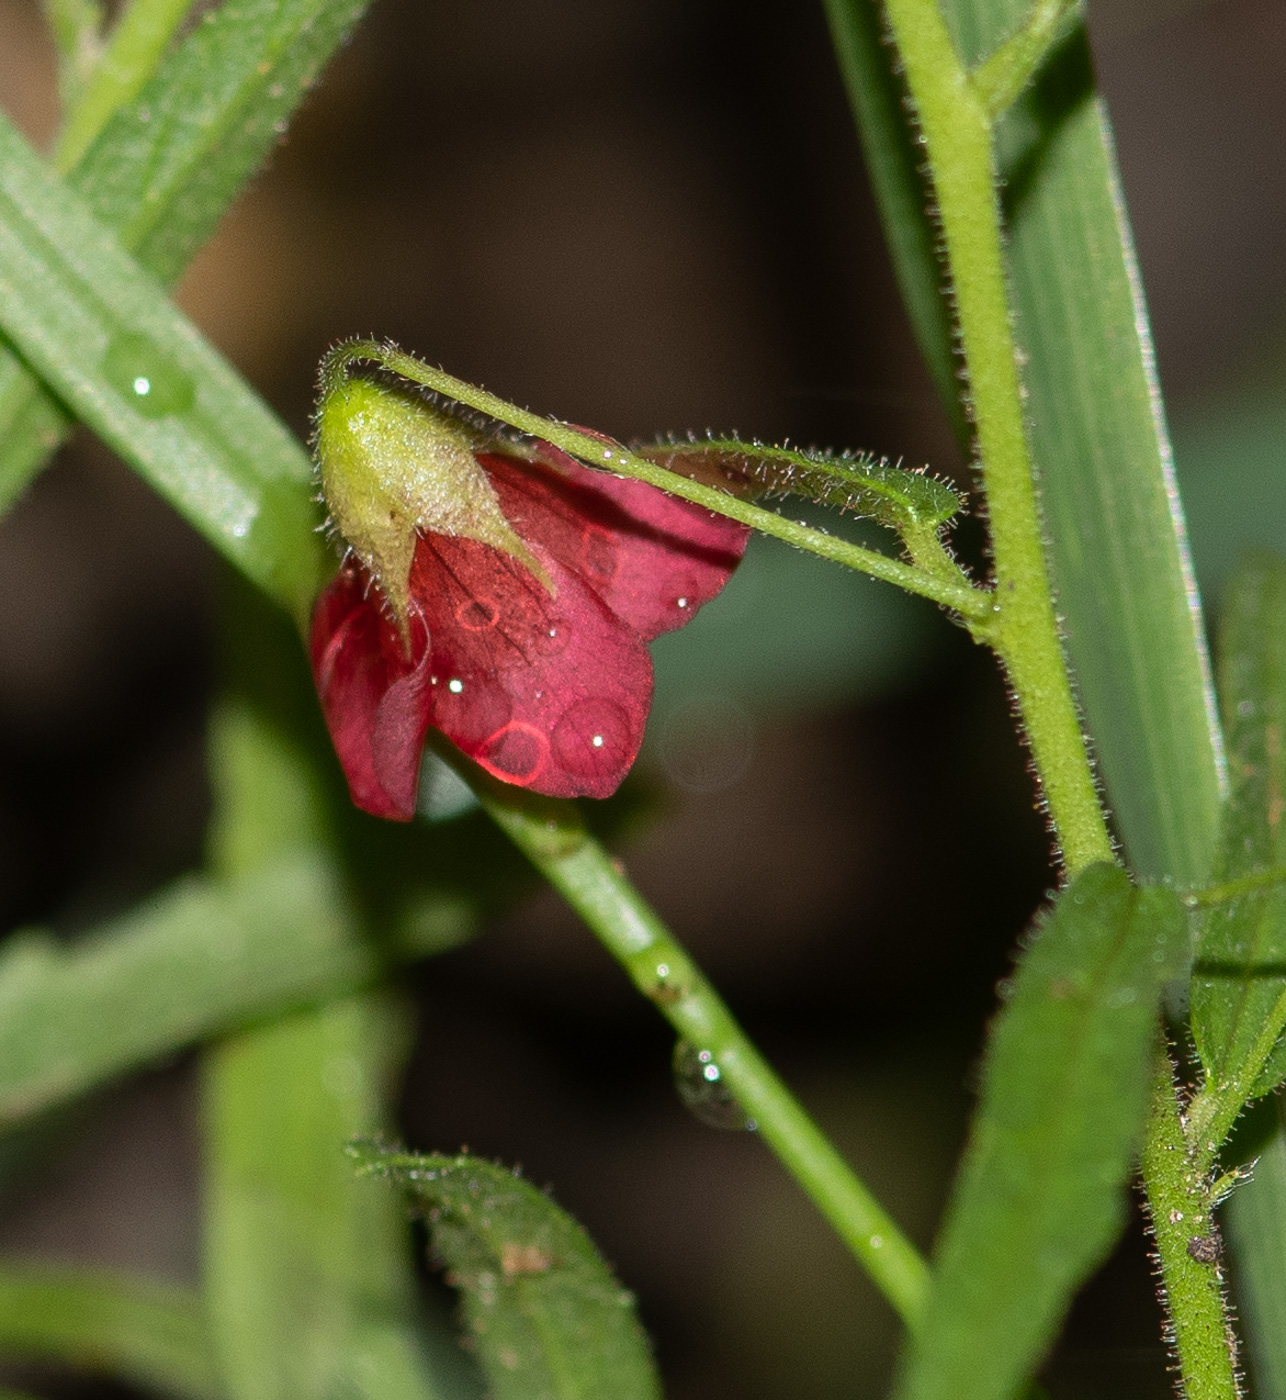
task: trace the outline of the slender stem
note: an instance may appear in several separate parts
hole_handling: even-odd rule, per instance
[[[928,1268],[919,1253],[814,1123],[756,1049],[706,978],[602,846],[585,831],[574,803],[542,799],[489,778],[444,745],[440,751],[470,782],[487,812],[577,912],[646,997],[654,1003],[682,1039],[713,1055],[722,1079],[773,1151],[843,1240],[910,1329],[919,1323],[928,1281]]]
[[[1069,876],[1093,861],[1114,858],[1098,797],[1061,647],[1047,571],[1033,471],[1025,431],[1017,355],[1005,277],[990,114],[957,56],[936,0],[887,0],[887,14],[923,135],[954,292],[960,339],[968,367],[969,391],[990,525],[996,584],[991,618],[974,632],[994,647],[1006,667]]]
[[[53,166],[62,174],[74,167],[113,114],[137,95],[153,72],[175,32],[189,10],[193,0],[133,0],[115,26],[108,41],[88,75],[78,100],[67,116],[54,151]]]
[[[972,69],[971,78],[975,89],[990,118],[994,120],[1008,109],[1035,75],[1054,45],[1061,36],[1067,23],[1080,9],[1080,0],[1037,0],[1018,29],[990,55]]]
[[[494,420],[541,439],[579,459],[650,484],[740,522],[801,549],[894,584],[956,612],[971,623],[985,621],[990,609],[990,593],[972,584],[945,552],[928,567],[905,563],[796,522],[717,489],[669,471],[615,443],[524,410],[477,387],[431,367],[390,345],[373,341],[349,343],[332,352],[323,365],[323,394],[328,388],[327,375],[346,373],[348,364],[368,359]]]
[[[1188,891],[1182,897],[1185,906],[1192,910],[1202,909],[1230,901],[1243,895],[1286,883],[1286,867],[1276,867],[1266,870],[1256,871],[1223,883],[1197,890]]]
[[[1236,1368],[1236,1342],[1227,1317],[1217,1232],[1211,1216],[1211,1188],[1207,1174],[1195,1159],[1183,1123],[1169,1054],[1159,1054],[1152,1114],[1142,1156],[1142,1172],[1171,1327],[1171,1337],[1183,1376],[1183,1400],[1236,1400],[1241,1394]]]
[[[102,51],[103,41],[104,10],[100,0],[43,0],[42,9],[58,53],[59,63],[59,95],[65,111],[76,104],[85,81]]]

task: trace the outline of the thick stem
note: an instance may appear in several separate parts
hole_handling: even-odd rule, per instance
[[[683,1039],[696,1048],[710,1052],[724,1082],[766,1142],[847,1245],[907,1325],[913,1330],[920,1320],[929,1274],[923,1259],[765,1061],[706,978],[602,846],[585,831],[574,804],[539,798],[490,780],[444,747],[442,755],[461,768],[488,813],[569,903]]]
[[[951,278],[989,520],[995,575],[993,614],[974,633],[994,647],[1006,667],[1069,877],[1091,862],[1114,858],[1093,778],[1059,638],[1045,556],[1033,470],[1025,432],[1017,354],[1006,282],[989,110],[959,60],[935,0],[888,0],[887,12],[924,139]]]
[[[1208,1174],[1194,1158],[1185,1132],[1169,1055],[1159,1054],[1152,1113],[1141,1163],[1173,1343],[1181,1371],[1184,1400],[1235,1400],[1242,1394],[1236,1371],[1236,1342],[1229,1323],[1224,1297],[1219,1238],[1211,1216],[1212,1198]]]

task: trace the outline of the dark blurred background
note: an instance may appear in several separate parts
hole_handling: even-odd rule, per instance
[[[336,338],[374,332],[531,407],[624,437],[706,428],[878,452],[963,478],[963,465],[901,312],[818,5],[698,0],[378,0],[271,162],[182,284],[181,303],[301,434],[306,433],[316,360]],[[1046,838],[994,667],[930,608],[759,540],[739,577],[690,629],[657,645],[658,697],[623,857],[777,1064],[906,1226],[928,1246],[963,1128],[983,1026],[1016,938],[1051,879]],[[552,896],[537,893],[471,944],[421,967],[409,981],[422,1015],[399,1114],[409,1143],[517,1160],[584,1222],[639,1297],[673,1400],[866,1397],[882,1392],[897,1335],[889,1311],[753,1136],[711,1131],[685,1114],[671,1088],[667,1030]],[[0,526],[0,899],[5,921],[80,930],[199,862],[208,807],[202,734],[213,674],[215,566],[196,536],[84,433]],[[1092,17],[1172,415],[1199,570],[1212,597],[1240,543],[1286,541],[1281,376],[1286,354],[1286,10],[1279,0],[1104,0]],[[4,1186],[0,1248],[101,1260],[195,1278],[197,1129],[190,1063],[182,1059],[101,1096],[80,1115],[56,1162]],[[1170,1392],[1138,1222],[1078,1308],[1047,1374],[1057,1396],[1161,1396]],[[0,100],[37,142],[54,126],[53,63],[34,0],[0,0]]]

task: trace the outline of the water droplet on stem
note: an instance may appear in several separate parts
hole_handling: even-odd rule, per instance
[[[676,1089],[682,1103],[700,1121],[710,1127],[730,1131],[754,1130],[755,1125],[736,1100],[724,1082],[718,1065],[711,1051],[698,1048],[681,1039],[676,1044],[672,1063]]]

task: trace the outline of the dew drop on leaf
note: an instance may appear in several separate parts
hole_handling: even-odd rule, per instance
[[[675,1084],[681,1102],[699,1121],[713,1128],[736,1131],[754,1130],[756,1126],[737,1102],[723,1081],[721,1071],[711,1051],[697,1048],[682,1039],[676,1043],[672,1064]]]
[[[191,376],[181,369],[148,336],[131,332],[113,337],[103,357],[102,370],[105,378],[140,416],[152,419],[181,415],[191,409],[195,400],[195,387]]]

